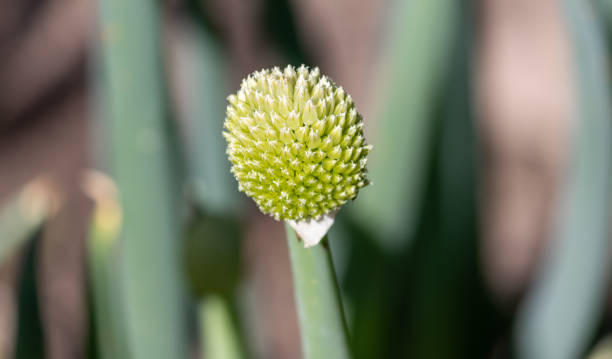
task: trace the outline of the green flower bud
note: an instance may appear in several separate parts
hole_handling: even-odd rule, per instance
[[[318,68],[310,69],[303,65],[297,69],[289,65],[282,72],[278,67],[253,73],[244,80],[237,94],[229,96],[223,135],[228,143],[227,153],[232,164],[232,171],[239,184],[239,190],[251,197],[263,212],[271,215],[278,220],[299,220],[317,219],[336,210],[344,203],[355,198],[359,190],[369,183],[366,177],[366,157],[372,147],[364,141],[362,118],[357,112],[351,97],[320,72]]]

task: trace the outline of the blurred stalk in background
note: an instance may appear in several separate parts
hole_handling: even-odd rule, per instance
[[[237,218],[241,215],[241,204],[236,182],[231,175],[229,162],[225,153],[225,143],[221,135],[223,129],[224,111],[227,103],[224,94],[228,93],[228,74],[226,53],[217,40],[190,16],[183,16],[178,20],[171,21],[169,26],[170,66],[169,72],[173,98],[180,125],[179,132],[186,159],[189,187],[197,204],[209,213]]]
[[[389,13],[390,21],[387,37],[387,43],[381,60],[386,62],[379,74],[380,82],[373,85],[378,91],[371,91],[376,94],[375,103],[379,116],[374,122],[376,127],[369,137],[375,148],[372,153],[369,168],[373,185],[364,190],[354,209],[358,220],[372,232],[384,247],[391,249],[402,247],[414,236],[419,216],[419,207],[424,199],[425,176],[433,123],[431,119],[437,97],[447,76],[449,64],[448,60],[458,19],[459,3],[451,0],[416,0],[412,1],[398,1],[390,5]]]
[[[38,259],[40,255],[41,234],[42,230],[31,234],[24,246],[23,260],[21,264],[21,275],[18,292],[17,330],[15,344],[14,358],[18,359],[41,358],[45,356],[47,348],[45,345],[45,340],[41,318],[41,313],[39,305],[40,292],[36,272]]]
[[[125,328],[128,357],[133,358],[185,358],[187,354],[186,326],[182,309],[183,299],[183,283],[180,275],[177,198],[182,197],[173,186],[176,167],[171,164],[172,156],[169,135],[171,126],[168,121],[160,44],[160,3],[148,0],[101,0],[100,7],[101,54],[104,73],[103,116],[105,148],[112,175],[116,182],[123,214],[123,223],[118,252],[118,279],[120,286],[123,324]]]
[[[450,53],[448,59],[448,73],[435,99],[435,109],[430,116],[432,124],[432,143],[423,202],[417,236],[412,249],[401,258],[406,262],[401,266],[407,277],[404,317],[406,324],[400,356],[415,358],[468,358],[487,357],[491,349],[490,343],[495,339],[495,323],[498,319],[491,305],[479,271],[478,258],[479,245],[477,193],[479,178],[478,164],[479,160],[472,92],[473,87],[471,61],[474,47],[473,8],[467,5],[454,10],[455,26],[449,35]]]
[[[245,356],[245,343],[236,313],[235,303],[240,279],[241,245],[240,219],[242,215],[241,200],[236,190],[237,185],[230,172],[222,134],[228,80],[227,57],[223,48],[200,22],[198,16],[183,16],[169,24],[170,48],[170,81],[173,88],[173,98],[179,120],[181,143],[185,153],[192,209],[186,232],[187,237],[184,246],[185,265],[192,291],[197,300],[201,351],[208,359],[241,358]]]
[[[201,335],[200,341],[202,346],[203,357],[209,359],[239,359],[244,357],[241,347],[239,336],[236,330],[235,322],[231,315],[231,308],[227,307],[230,305],[228,299],[217,295],[211,294],[200,300],[199,308],[199,316]]]
[[[91,355],[101,359],[122,358],[128,357],[125,338],[125,330],[122,326],[119,283],[114,279],[118,276],[117,263],[118,240],[121,230],[122,213],[119,204],[117,189],[112,180],[101,173],[93,171],[83,173],[82,184],[83,190],[95,203],[88,239],[87,256],[91,297],[93,312],[90,316],[93,323],[89,326],[94,330],[90,335],[90,340],[94,343]]]
[[[42,176],[34,179],[27,184],[0,208],[0,263],[4,262],[21,245],[34,234],[34,232],[40,229],[44,220],[52,214],[53,207],[59,205],[55,202],[59,200],[48,178]]]

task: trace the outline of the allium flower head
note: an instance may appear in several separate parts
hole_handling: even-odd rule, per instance
[[[255,72],[244,79],[237,94],[228,97],[229,104],[226,113],[224,136],[228,143],[227,153],[233,166],[231,170],[238,182],[240,190],[252,198],[263,212],[272,215],[278,220],[298,220],[316,219],[337,209],[347,201],[355,198],[360,188],[368,184],[366,177],[366,157],[372,148],[364,140],[362,118],[357,111],[350,95],[321,73],[318,68],[309,69],[303,65],[296,70],[293,66],[288,66],[283,70],[276,68]]]

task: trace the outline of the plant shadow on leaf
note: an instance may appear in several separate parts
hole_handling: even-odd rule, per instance
[[[186,230],[186,236],[183,251],[188,279],[193,293],[198,297],[208,294],[229,295],[234,292],[240,280],[241,242],[242,231],[239,221],[233,218],[210,215],[196,208]]]
[[[352,305],[351,327],[355,352],[358,358],[384,357],[389,358],[477,358],[488,357],[495,351],[508,352],[509,321],[494,306],[484,285],[479,262],[479,241],[477,217],[477,150],[470,93],[471,83],[469,67],[470,37],[467,21],[468,15],[463,12],[460,30],[455,36],[454,47],[450,60],[452,64],[446,84],[432,101],[433,105],[431,137],[428,143],[423,196],[419,208],[415,238],[403,238],[403,245],[392,251],[385,250],[383,243],[362,226],[368,225],[349,216],[339,216],[339,225],[346,226],[351,235],[348,248],[348,268],[342,282],[345,293]]]
[[[30,241],[26,244],[24,252],[21,274],[21,278],[19,282],[18,303],[19,307],[17,317],[18,322],[15,355],[15,359],[44,358],[45,349],[41,318],[39,308],[39,295],[37,285],[37,266],[42,230],[38,230],[32,236]]]
[[[242,234],[242,229],[240,221],[232,217],[214,215],[193,206],[191,219],[187,225],[183,245],[183,255],[187,279],[192,293],[198,302],[200,314],[200,328],[203,348],[204,352],[210,355],[229,355],[233,358],[238,357],[246,357],[249,350],[239,316],[237,293],[240,285],[242,268],[241,262]],[[213,332],[211,326],[222,325]]]

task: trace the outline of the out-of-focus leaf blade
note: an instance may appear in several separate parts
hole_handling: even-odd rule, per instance
[[[40,313],[39,306],[39,293],[37,283],[37,271],[38,253],[41,236],[42,231],[31,233],[30,238],[31,240],[26,247],[19,286],[18,300],[19,300],[17,320],[17,334],[14,358],[19,359],[43,358],[45,354],[45,345]]]
[[[45,218],[49,216],[51,210],[53,193],[51,188],[47,182],[41,178],[36,178],[24,186],[19,192],[12,196],[0,210],[0,264],[21,244],[26,240],[31,237],[35,230],[40,227]]]
[[[589,354],[588,359],[612,359],[612,335],[608,335],[602,339],[595,347],[591,353]]]
[[[607,28],[608,35],[612,35],[612,0],[595,0],[593,3],[596,9],[596,11],[599,15],[604,21]],[[610,43],[611,39],[608,39],[608,43]]]
[[[183,139],[191,183],[198,201],[207,212],[219,215],[235,215],[240,206],[236,181],[231,176],[229,162],[225,153],[226,146],[222,135],[227,89],[227,63],[224,52],[213,38],[201,28],[187,22],[178,26],[180,38],[176,39],[173,71],[175,88],[177,92],[176,100],[181,118],[181,135]]]
[[[408,327],[407,334],[403,341],[405,348],[402,357],[417,358],[482,358],[489,354],[493,331],[493,311],[487,297],[478,268],[477,191],[478,180],[476,136],[471,88],[470,57],[473,48],[472,21],[471,7],[466,6],[458,13],[460,24],[455,35],[451,69],[444,94],[440,99],[432,160],[432,174],[428,182],[427,202],[421,230],[413,246],[411,256],[406,262],[407,273],[412,273],[410,285],[412,289],[406,302]]]
[[[577,110],[568,175],[560,203],[560,211],[556,219],[554,235],[539,277],[532,291],[527,298],[519,315],[515,333],[518,356],[522,359],[568,359],[582,357],[598,323],[598,317],[602,310],[609,263],[609,226],[612,153],[612,116],[605,47],[601,30],[592,11],[590,2],[581,0],[561,0],[570,31],[574,57],[577,100]]]
[[[370,175],[373,185],[363,190],[355,204],[355,208],[360,221],[370,228],[385,245],[394,247],[414,231],[422,198],[432,123],[432,109],[440,86],[445,77],[454,34],[456,30],[458,11],[461,3],[450,0],[414,0],[396,2],[392,9],[391,27],[388,34],[390,38],[384,59],[384,72],[381,76],[381,85],[375,99],[380,117],[374,121],[375,125],[374,136],[369,138],[374,147],[369,164]]]
[[[99,172],[89,171],[83,177],[83,189],[94,201],[94,210],[87,244],[90,285],[92,295],[94,312],[92,316],[95,323],[94,330],[98,357],[102,359],[123,358],[127,356],[125,344],[125,334],[120,315],[121,312],[117,265],[118,260],[117,253],[119,236],[121,228],[121,213],[116,190],[112,180]]]
[[[184,316],[181,309],[184,287],[179,274],[179,262],[176,198],[181,194],[173,192],[172,150],[168,136],[169,123],[166,119],[167,112],[160,51],[159,2],[148,0],[104,0],[100,2],[101,49],[105,88],[102,97],[105,113],[105,145],[112,174],[117,184],[123,216],[123,226],[120,238],[118,267],[123,321],[129,358],[137,359],[168,358],[187,358]]]
[[[237,334],[235,324],[232,319],[229,300],[221,296],[212,294],[204,297],[201,301],[199,307],[200,322],[202,334],[202,341],[204,357],[208,359],[239,359],[244,357],[242,351],[238,333]]]

